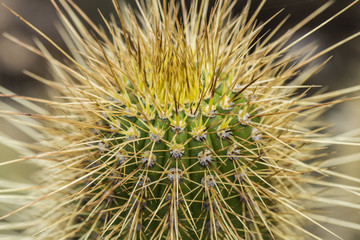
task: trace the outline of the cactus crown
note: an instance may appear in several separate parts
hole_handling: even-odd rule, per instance
[[[257,24],[255,18],[264,3],[249,17],[249,2],[237,18],[230,17],[235,1],[218,1],[208,16],[209,1],[195,1],[188,12],[182,0],[179,13],[173,1],[168,5],[158,0],[139,3],[139,14],[134,14],[128,9],[124,15],[117,2],[113,0],[118,19],[105,22],[106,31],[98,27],[70,0],[60,2],[69,17],[65,16],[55,2],[66,31],[62,33],[72,54],[67,53],[52,42],[72,64],[64,64],[54,59],[39,42],[40,53],[49,61],[56,82],[51,82],[33,74],[31,76],[53,87],[63,96],[63,101],[47,101],[58,113],[32,114],[34,118],[47,121],[42,136],[49,140],[34,158],[48,161],[41,171],[51,175],[43,181],[48,184],[47,192],[30,206],[39,201],[43,209],[43,222],[36,229],[38,239],[282,239],[288,239],[297,231],[313,236],[302,227],[302,220],[307,219],[320,226],[300,205],[311,196],[305,185],[319,181],[306,174],[316,171],[323,174],[325,170],[307,161],[314,158],[313,151],[327,145],[321,141],[322,135],[317,132],[322,128],[311,121],[331,103],[324,104],[296,92],[301,88],[309,89],[303,82],[315,71],[299,73],[303,66],[320,56],[309,54],[310,46],[289,55],[290,46],[284,47],[295,32],[314,16],[299,24],[278,39],[271,40],[278,28],[262,36],[266,23]],[[91,31],[85,29],[83,20],[91,27]],[[326,4],[317,13],[325,9]]]

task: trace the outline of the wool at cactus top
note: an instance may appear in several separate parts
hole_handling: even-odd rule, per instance
[[[265,1],[249,16],[249,2],[238,17],[230,17],[234,1],[220,1],[212,7],[208,1],[194,1],[187,11],[183,0],[179,6],[173,2],[164,5],[159,1],[139,1],[137,13],[114,2],[115,17],[104,21],[104,26],[98,28],[72,0],[62,0],[59,6],[53,2],[63,23],[62,35],[69,49],[65,51],[38,29],[20,17],[26,23],[64,55],[65,61],[55,60],[40,42],[36,41],[39,50],[23,45],[48,60],[54,82],[31,73],[26,73],[57,91],[57,97],[52,100],[33,99],[16,96],[4,89],[2,96],[15,98],[35,113],[26,114],[31,120],[21,122],[21,129],[26,133],[36,134],[40,142],[34,145],[24,144],[18,149],[34,153],[8,163],[30,160],[42,168],[33,176],[39,185],[28,187],[20,184],[3,192],[16,190],[24,196],[34,200],[0,219],[15,218],[9,227],[19,231],[10,232],[14,239],[28,236],[35,239],[296,239],[317,237],[306,229],[306,223],[314,224],[330,235],[337,235],[321,225],[325,217],[311,210],[310,200],[322,198],[316,194],[326,187],[340,187],[322,180],[318,175],[328,175],[360,181],[321,167],[322,162],[316,160],[320,149],[335,141],[320,133],[323,124],[313,120],[328,106],[342,101],[324,102],[325,100],[359,89],[355,88],[311,97],[306,97],[306,80],[319,69],[303,67],[340,44],[332,46],[318,54],[313,53],[311,46],[305,46],[294,52],[290,48],[302,39],[289,42],[295,32],[330,5],[325,5],[279,38],[272,39],[284,21],[274,30],[266,31],[267,22],[257,24],[256,17]],[[31,102],[40,102],[51,106],[51,110],[39,108]],[[14,111],[6,114],[20,120],[24,114]],[[342,185],[343,189],[358,193],[360,189],[352,186]],[[356,206],[346,201],[333,200],[341,206]],[[331,223],[342,225],[346,222],[329,219]],[[356,223],[347,222],[352,228],[359,228]],[[344,40],[341,44],[359,35],[355,34]],[[356,144],[347,141],[337,143]]]

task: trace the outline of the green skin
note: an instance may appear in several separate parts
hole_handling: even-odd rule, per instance
[[[87,189],[97,188],[80,201],[79,208],[87,206],[87,210],[77,217],[77,222],[83,222],[86,218],[89,222],[78,232],[79,236],[98,219],[99,213],[92,215],[89,221],[89,213],[100,203],[99,211],[103,211],[102,218],[95,229],[95,233],[102,233],[105,226],[115,219],[112,226],[120,226],[111,234],[112,227],[105,233],[121,239],[131,236],[138,236],[134,239],[151,239],[160,235],[165,239],[168,235],[170,230],[178,226],[180,239],[194,239],[196,235],[193,228],[196,228],[196,234],[205,238],[216,235],[221,238],[223,230],[222,221],[218,215],[219,211],[224,215],[223,209],[232,209],[236,214],[226,212],[225,220],[236,232],[241,238],[245,238],[245,225],[252,221],[244,210],[247,206],[247,196],[242,194],[246,180],[239,175],[241,179],[235,179],[235,174],[241,169],[250,168],[256,170],[265,168],[257,161],[262,161],[260,157],[249,160],[245,160],[242,156],[253,155],[249,151],[259,152],[257,145],[251,137],[252,126],[240,124],[237,117],[239,110],[247,104],[243,94],[238,94],[233,101],[235,106],[230,110],[223,110],[218,104],[216,116],[210,117],[205,116],[200,113],[195,117],[186,117],[186,128],[182,131],[176,132],[171,128],[169,120],[160,119],[157,115],[150,123],[166,132],[158,142],[151,141],[149,134],[149,130],[139,118],[119,115],[114,114],[108,117],[109,121],[119,120],[123,129],[134,126],[139,130],[140,136],[139,141],[126,140],[124,134],[101,131],[96,138],[111,139],[105,147],[93,152],[98,157],[104,155],[95,167],[107,165],[98,171],[86,183]],[[196,140],[190,133],[201,117],[206,126],[206,138],[203,142]],[[234,116],[229,125],[232,133],[229,138],[221,139],[217,133],[218,126],[228,116]],[[185,143],[183,156],[177,158],[172,156],[168,144],[174,140],[178,143]],[[200,163],[197,155],[205,149],[209,149],[212,153],[212,162],[206,166]],[[240,149],[241,155],[235,159],[229,159],[228,150],[236,142],[245,147]],[[181,169],[181,179],[177,182],[168,180],[168,170],[173,168]],[[152,151],[156,157],[156,162],[153,166],[142,160],[142,154],[147,151]],[[100,184],[111,190],[111,195],[105,198],[100,196],[94,197],[100,190]],[[218,102],[221,97],[223,83],[214,92],[214,103]],[[210,182],[202,183],[204,176],[210,174],[215,177],[215,185]],[[124,162],[119,162],[119,155],[115,157],[120,148],[126,151],[126,156],[120,154],[120,157],[127,157]],[[252,176],[248,176],[252,183],[260,183],[259,178]],[[150,178],[150,182],[143,184],[144,180],[140,180],[139,176]],[[252,117],[251,122],[255,123],[261,120],[257,117]],[[179,114],[180,120],[185,118],[185,114],[182,110]],[[225,202],[215,200],[220,193]],[[178,216],[170,218],[169,213],[177,212]],[[250,102],[248,112],[251,113],[254,107]],[[209,220],[210,216],[214,216],[219,223]],[[173,189],[179,190],[175,195],[171,194]],[[189,219],[193,219],[193,227],[189,224]],[[201,104],[208,104],[208,100],[204,100]],[[100,183],[93,179],[101,179]],[[86,168],[94,167],[87,164]],[[180,201],[175,200],[180,196]],[[231,97],[236,94],[232,92]],[[134,224],[137,220],[138,225]],[[83,183],[80,188],[84,187]]]

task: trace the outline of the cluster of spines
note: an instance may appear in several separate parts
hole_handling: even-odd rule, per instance
[[[303,99],[304,95],[294,96],[295,91],[305,82],[300,78],[292,80],[298,70],[324,53],[311,57],[303,47],[298,54],[306,56],[290,67],[293,57],[284,55],[290,47],[283,47],[295,32],[313,17],[325,9],[326,5],[278,40],[269,42],[284,21],[267,37],[255,42],[267,22],[256,26],[255,17],[265,1],[261,3],[253,16],[247,21],[249,3],[239,18],[233,20],[230,15],[232,3],[220,1],[211,14],[209,23],[201,24],[206,17],[207,1],[202,1],[199,14],[197,1],[183,25],[179,25],[175,8],[162,9],[160,1],[149,2],[153,9],[147,13],[141,28],[131,13],[129,19],[133,30],[128,31],[118,5],[114,2],[123,28],[105,21],[111,35],[110,39],[86,17],[84,19],[99,36],[88,33],[67,3],[71,4],[80,16],[85,16],[72,1],[60,1],[73,20],[75,27],[61,15],[71,39],[83,47],[73,53],[76,59],[64,54],[75,65],[70,67],[56,61],[44,51],[44,55],[51,63],[56,72],[59,82],[51,85],[58,89],[70,103],[61,105],[74,120],[52,118],[64,135],[66,150],[57,152],[58,159],[71,164],[62,166],[72,174],[65,178],[69,183],[64,185],[64,176],[58,173],[53,180],[58,180],[59,191],[71,187],[66,209],[63,219],[50,224],[43,231],[66,222],[65,235],[90,239],[99,237],[116,238],[189,238],[194,234],[199,238],[265,238],[270,235],[280,236],[284,233],[291,235],[294,228],[311,235],[300,226],[296,227],[299,211],[290,204],[295,199],[291,190],[293,186],[301,188],[294,180],[299,175],[316,169],[301,162],[313,157],[300,152],[309,143],[308,138],[317,135],[295,120],[301,113],[313,107],[313,103]],[[70,128],[61,129],[65,123],[74,123]],[[297,143],[296,150],[287,140]],[[69,133],[72,126],[77,130],[74,134]],[[80,156],[75,156],[78,151],[86,151]],[[275,208],[280,207],[279,215]],[[226,23],[228,27],[219,27]]]

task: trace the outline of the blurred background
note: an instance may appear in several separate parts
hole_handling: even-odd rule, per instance
[[[26,76],[21,72],[25,69],[45,77],[49,77],[47,66],[45,61],[39,57],[1,36],[0,41],[0,85],[5,87],[21,95],[36,97],[46,97],[46,89],[38,82]],[[325,55],[319,62],[333,55],[334,56],[324,69],[311,79],[311,83],[324,85],[329,91],[360,84],[360,38],[357,38]],[[1,0],[46,34],[58,44],[64,46],[55,26],[59,23],[56,12],[49,0]],[[360,30],[360,4],[358,4],[309,37],[303,43],[315,42],[321,50],[335,43]],[[286,25],[282,28],[284,32],[322,5],[328,1],[324,0],[269,0],[258,17],[260,21],[265,20],[281,9],[285,9],[268,27],[272,29],[287,15],[292,14]],[[360,127],[360,101],[354,101],[335,106],[323,116],[329,123],[337,125],[330,128],[331,133],[340,134]],[[0,7],[0,33],[10,33],[22,41],[33,45],[32,39],[38,35],[17,18],[9,13],[5,8]],[[96,23],[101,24],[98,8],[106,17],[113,11],[111,0],[74,0]],[[307,32],[352,2],[348,0],[337,0],[329,9],[307,25],[298,33],[298,37]],[[27,179],[30,168],[21,165],[17,168],[16,173],[9,168],[0,168],[0,177],[19,179],[19,177]],[[352,176],[360,177],[360,164],[353,163],[343,166],[337,170]],[[331,227],[337,233],[345,239],[360,239],[360,232]],[[0,118],[0,130],[18,139],[23,139],[21,133],[12,128]],[[16,158],[17,154],[0,143],[0,162]],[[360,223],[359,211],[355,212],[348,209],[332,211],[332,217],[338,217],[340,213],[352,217],[355,222]],[[344,152],[349,154],[359,152],[359,148],[341,146],[329,149],[329,151],[337,151],[338,156]],[[245,1],[240,0],[235,10],[240,13]],[[261,0],[253,0],[252,6],[256,6]],[[58,52],[52,51],[55,56],[61,57]],[[126,1],[133,6],[135,1]],[[325,239],[332,239],[327,234]],[[43,41],[47,47],[51,46]],[[4,98],[0,101],[8,102]]]

